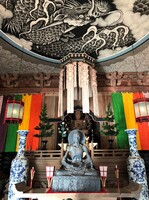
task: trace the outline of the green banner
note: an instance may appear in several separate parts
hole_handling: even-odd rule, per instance
[[[127,130],[126,125],[124,111],[124,109],[122,95],[121,93],[112,93],[112,99],[113,109],[114,113],[115,121],[118,125],[117,124],[117,129],[119,132],[118,136],[117,137],[117,142],[118,148],[125,149],[129,148],[128,136],[127,135],[125,132],[126,128]]]
[[[5,146],[5,152],[15,152],[16,150],[17,133],[18,128],[18,124],[9,124],[8,127],[7,132],[7,136]]]
[[[6,138],[5,147],[5,152],[15,152],[16,150],[17,133],[18,128],[18,124],[15,124],[12,123],[8,124],[7,134]],[[12,98],[16,100],[20,100],[22,99],[22,95],[16,95],[12,97]]]

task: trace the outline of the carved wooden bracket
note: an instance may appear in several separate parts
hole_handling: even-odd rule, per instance
[[[33,76],[35,81],[35,85],[38,87],[47,87],[51,85],[51,74],[47,74],[39,73],[38,74],[34,74]]]
[[[115,87],[116,86],[117,72],[113,72],[111,73],[107,73],[105,74],[106,80],[107,78],[110,82],[109,81],[109,86],[111,86]]]
[[[122,73],[118,73],[117,78],[116,76],[117,80],[117,86],[134,86],[149,85],[149,73],[147,72],[136,72],[138,73],[130,72],[124,72]]]
[[[149,72],[141,72],[139,73],[138,74],[139,84],[141,85],[145,85],[143,86],[148,85],[149,85]]]
[[[19,85],[19,81],[16,79],[18,79],[18,75],[16,74],[2,74],[4,75],[0,75],[2,81],[3,87],[11,88],[16,87],[20,86]]]
[[[0,75],[0,89],[1,93],[5,92],[6,93],[7,91],[11,93],[13,91],[22,93],[25,91],[29,91],[29,93],[33,93],[37,91],[39,92],[40,91],[45,92],[50,90],[54,91],[58,91],[59,85],[59,74],[53,74],[49,73],[49,74],[40,73],[38,74],[6,74]],[[103,73],[98,72],[97,76],[97,80],[98,90],[101,91],[132,91],[137,91],[138,86],[141,87],[142,92],[143,91],[148,91],[149,85],[149,72],[118,72]]]

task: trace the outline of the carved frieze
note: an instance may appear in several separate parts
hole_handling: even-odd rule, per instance
[[[98,73],[98,87],[109,87],[128,86],[149,86],[149,72],[117,72],[113,72],[109,73]]]
[[[8,93],[10,92],[21,91],[22,93],[25,91],[34,92],[39,91],[50,92],[50,88],[53,91],[58,91],[59,83],[59,74],[45,73],[38,73],[34,74],[6,74],[0,75],[0,89],[1,93],[9,91]],[[141,86],[142,91],[148,91],[149,85],[149,72],[117,72],[99,73],[98,71],[97,76],[97,83],[98,91],[102,91],[104,87],[104,92],[109,91],[137,91],[137,87],[140,88]]]
[[[51,76],[52,78],[51,73],[47,74],[41,73],[37,73],[39,74],[34,74],[33,77],[35,81],[35,86],[40,87],[49,87],[51,84]]]
[[[1,81],[2,79],[2,84],[4,88],[9,88],[18,87],[19,85],[18,79],[18,75],[16,74],[2,74],[4,75],[0,75]]]

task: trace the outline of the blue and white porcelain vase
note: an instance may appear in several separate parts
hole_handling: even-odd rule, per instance
[[[19,130],[16,132],[20,135],[19,142],[18,152],[16,156],[12,161],[11,163],[10,174],[9,180],[8,195],[8,200],[18,200],[18,198],[15,198],[14,188],[15,184],[20,182],[27,181],[27,178],[29,166],[28,158],[25,157],[26,138],[26,137],[29,131],[27,130]]]
[[[142,191],[141,191],[139,200],[149,200],[148,189],[147,178],[145,166],[144,161],[141,157],[138,151],[136,140],[136,134],[137,130],[135,129],[129,129],[125,130],[128,135],[130,151],[130,154],[127,161],[127,167],[129,178],[129,179],[134,181],[135,182],[142,185]]]

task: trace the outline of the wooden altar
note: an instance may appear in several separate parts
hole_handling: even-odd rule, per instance
[[[94,149],[92,146],[91,151],[91,157],[93,161],[95,168],[98,169],[99,165],[105,165],[105,162],[108,167],[108,172],[107,183],[108,187],[116,187],[116,183],[115,170],[114,172],[115,165],[117,165],[119,169],[120,173],[120,184],[122,187],[128,185],[128,177],[126,163],[127,158],[129,154],[129,150],[125,149],[115,149],[111,150],[103,149]],[[36,151],[26,152],[26,156],[28,157],[30,165],[30,168],[35,166],[35,174],[33,184],[36,187],[43,187],[47,181],[46,180],[46,176],[45,167],[48,166],[55,166],[55,169],[60,169],[61,165],[61,161],[64,152],[63,149],[59,149],[61,150],[48,150]],[[30,180],[30,176],[29,174],[29,178]]]
[[[29,199],[27,198],[42,200],[63,200],[69,198],[70,198],[73,200],[88,200],[92,199],[97,200],[115,200],[125,198],[139,198],[142,186],[132,181],[131,181],[128,186],[124,187],[123,187],[119,190],[115,188],[116,189],[111,188],[107,188],[106,190],[99,192],[84,192],[78,193],[80,192],[68,192],[70,193],[64,192],[48,192],[49,189],[47,188],[36,188],[30,189],[30,188],[26,186],[24,182],[16,184],[14,190],[16,196],[14,197],[19,198]]]

